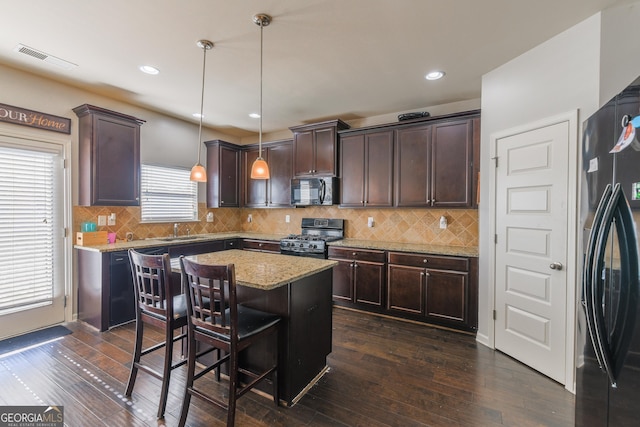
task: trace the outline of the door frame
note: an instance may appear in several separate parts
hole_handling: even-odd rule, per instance
[[[579,185],[578,168],[580,152],[578,145],[578,109],[507,129],[495,132],[490,135],[490,155],[491,161],[489,175],[489,186],[490,190],[488,203],[493,216],[490,220],[490,236],[495,236],[497,229],[496,224],[499,219],[495,208],[497,199],[496,188],[496,173],[495,162],[498,140],[507,137],[568,121],[569,134],[568,139],[568,173],[567,218],[568,227],[566,231],[567,247],[567,259],[566,263],[567,281],[567,286],[565,318],[566,325],[565,362],[566,381],[564,387],[569,391],[575,393],[575,334],[576,316],[578,281],[580,277],[579,269],[582,264],[578,257],[582,236],[577,233],[579,222],[577,206],[578,202]],[[487,286],[488,302],[488,331],[487,344],[495,350],[495,332],[496,322],[492,315],[495,309],[496,279],[495,273],[496,253],[496,245],[493,243],[488,262],[488,270],[489,274]]]
[[[64,322],[69,322],[76,319],[74,316],[74,308],[76,304],[75,293],[73,287],[73,245],[74,241],[73,237],[72,216],[72,181],[71,168],[72,162],[72,135],[58,134],[41,130],[29,128],[24,128],[14,125],[0,122],[0,135],[30,141],[38,141],[53,144],[60,145],[62,149],[65,165],[63,175],[64,182],[63,185],[63,222],[65,231],[63,255],[64,281],[64,293],[66,300],[66,305],[64,308]]]

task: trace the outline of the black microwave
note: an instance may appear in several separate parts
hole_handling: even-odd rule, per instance
[[[300,206],[329,205],[338,204],[338,179],[334,177],[314,177],[312,178],[295,178],[291,180],[291,205]]]

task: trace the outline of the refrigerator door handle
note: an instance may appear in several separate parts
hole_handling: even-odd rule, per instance
[[[609,183],[605,189],[596,210],[588,240],[583,269],[583,277],[581,303],[585,312],[585,317],[589,335],[598,363],[602,370],[602,358],[599,351],[599,347],[596,342],[595,337],[594,323],[591,306],[591,295],[593,290],[592,283],[592,277],[594,277],[594,259],[596,242],[598,233],[602,225],[602,217],[612,195],[612,189]]]
[[[594,347],[595,351],[600,353],[600,358],[601,366],[607,374],[612,386],[616,388],[616,380],[613,373],[612,364],[612,355],[609,344],[608,337],[602,304],[604,293],[603,279],[601,278],[600,273],[604,266],[604,261],[606,245],[614,218],[617,203],[621,192],[620,185],[616,184],[611,197],[606,207],[602,218],[602,222],[596,238],[594,262],[591,279],[590,306],[590,311],[593,322],[593,333]]]
[[[614,327],[610,335],[610,349],[612,357],[612,387],[618,379],[633,336],[636,318],[638,298],[638,269],[638,247],[637,236],[632,213],[624,192],[621,191],[616,206],[615,224],[618,236],[620,256],[620,293],[618,297],[618,306],[614,319]]]

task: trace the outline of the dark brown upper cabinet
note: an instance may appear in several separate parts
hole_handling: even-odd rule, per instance
[[[337,131],[341,130],[348,129],[349,125],[338,119],[319,123],[291,127],[290,129],[293,133],[293,173],[295,177],[322,176],[337,176],[338,159],[337,138]]]
[[[393,203],[393,152],[394,142],[392,128],[377,131],[361,132],[353,134],[347,133],[341,135],[340,142],[340,170],[341,174],[340,185],[341,202],[340,207],[391,207]]]
[[[479,118],[475,117],[398,128],[395,132],[395,196],[394,205],[400,207],[471,207],[476,206],[478,164],[479,148]]]
[[[138,206],[140,202],[140,126],[144,121],[131,116],[91,105],[85,104],[72,109],[79,118],[79,186],[78,203],[82,206]]]
[[[207,208],[230,207],[240,207],[240,147],[221,140],[213,140],[205,142],[207,149],[207,162],[206,166],[207,172]]]
[[[250,179],[251,167],[258,155],[259,150],[257,146],[242,151],[242,163],[244,187],[243,196],[243,206],[260,208],[269,207],[290,207],[290,192],[292,175],[293,145],[291,140],[263,144],[262,155],[269,167],[270,176],[268,180]]]

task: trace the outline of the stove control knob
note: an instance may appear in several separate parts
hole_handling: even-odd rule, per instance
[[[299,246],[300,247],[302,248],[304,245],[303,243],[300,243]]]

